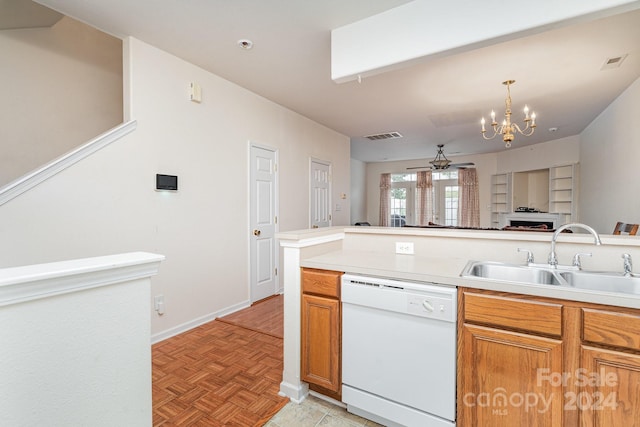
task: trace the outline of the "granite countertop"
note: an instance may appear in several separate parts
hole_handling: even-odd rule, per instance
[[[460,274],[469,260],[461,258],[390,254],[363,251],[345,250],[339,250],[301,260],[300,265],[304,267],[339,271],[370,276],[421,282],[435,283],[452,286],[456,286],[516,293],[529,295],[603,304],[632,308],[640,308],[640,295],[591,291],[562,286],[525,284],[515,282],[497,281],[482,279],[462,278]]]

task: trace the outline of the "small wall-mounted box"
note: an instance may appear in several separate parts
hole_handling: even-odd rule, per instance
[[[189,93],[189,97],[191,101],[197,103],[201,103],[202,101],[202,91],[201,86],[197,83],[192,82],[191,84],[190,82]]]
[[[173,191],[178,191],[178,177],[173,175],[156,174],[156,190]]]

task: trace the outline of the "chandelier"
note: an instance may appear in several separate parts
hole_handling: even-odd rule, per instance
[[[529,116],[529,109],[525,104],[524,111],[525,116],[524,120],[525,126],[522,130],[516,123],[511,123],[511,106],[510,85],[514,84],[516,80],[508,80],[501,83],[507,86],[507,97],[505,100],[505,118],[500,126],[495,119],[495,112],[491,110],[491,126],[493,129],[493,135],[489,137],[486,136],[485,121],[484,116],[481,120],[482,127],[481,131],[484,139],[489,140],[495,138],[497,134],[502,136],[506,148],[511,147],[511,143],[514,139],[516,133],[519,133],[525,136],[531,136],[537,126],[535,122],[536,116],[535,112],[531,112]]]

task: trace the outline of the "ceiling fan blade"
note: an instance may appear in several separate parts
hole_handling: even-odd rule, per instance
[[[440,170],[444,171],[448,169],[454,169],[465,168],[469,166],[475,166],[475,163],[471,162],[467,162],[465,163],[461,163],[449,164],[447,168],[441,169],[436,169],[430,166],[429,166],[407,167],[406,170],[414,170],[418,169],[429,170]]]

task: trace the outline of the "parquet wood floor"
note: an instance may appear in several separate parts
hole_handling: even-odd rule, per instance
[[[255,427],[264,425],[271,417],[287,403],[288,399],[277,395],[283,369],[283,341],[278,337],[221,321],[216,320],[156,344],[152,348],[153,425],[166,427],[173,426],[200,426],[215,427],[222,426]],[[257,312],[257,306],[261,312],[264,308],[257,304],[245,310]],[[243,317],[250,319],[250,315],[244,313]],[[282,310],[279,318],[282,323]]]
[[[224,322],[240,326],[283,339],[283,325],[284,295],[275,295],[254,304],[249,308],[231,314],[218,319]]]

